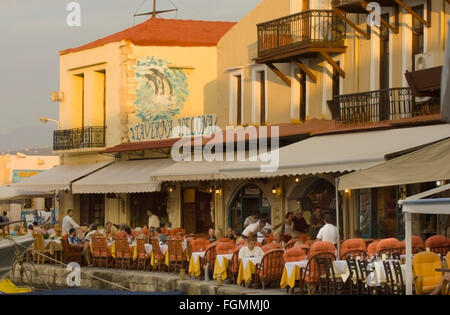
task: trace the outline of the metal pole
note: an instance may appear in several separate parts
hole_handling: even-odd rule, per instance
[[[156,17],[156,0],[153,0],[153,10],[152,17]]]
[[[341,240],[340,233],[340,229],[339,210],[339,191],[338,187],[339,183],[339,178],[336,178],[335,181],[336,200],[336,226],[338,231],[337,250],[337,259],[341,258],[340,257],[340,238]]]

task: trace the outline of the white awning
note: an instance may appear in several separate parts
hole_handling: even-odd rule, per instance
[[[170,159],[147,159],[144,160],[118,161],[101,170],[73,183],[72,188],[73,193],[78,194],[103,193],[135,193],[160,191],[161,186],[161,182],[151,180],[151,177],[154,172],[175,162]]]
[[[213,162],[201,161],[179,161],[172,164],[166,167],[155,172],[152,177],[152,180],[159,181],[202,181],[217,180],[222,179],[222,174],[219,173],[220,168],[230,162],[212,161]]]
[[[450,179],[450,138],[411,153],[407,154],[373,167],[340,177],[339,182],[339,190],[350,189],[356,189],[393,186],[399,185],[428,182],[442,180]]]
[[[224,179],[255,178],[289,175],[300,175],[352,171],[365,169],[385,162],[385,155],[433,142],[450,137],[450,123],[431,126],[394,129],[365,132],[316,136],[279,149],[279,169],[272,173],[265,173],[260,171],[261,162],[235,162],[219,169]]]
[[[15,188],[8,185],[4,186],[0,186],[0,201],[9,201],[22,199],[29,198],[41,198],[50,197],[53,195],[52,192],[33,191],[25,190],[19,190]]]
[[[20,190],[46,191],[61,190],[69,190],[72,183],[77,180],[86,176],[110,164],[112,162],[101,162],[101,163],[66,165],[58,166],[31,177],[23,180],[12,186]]]

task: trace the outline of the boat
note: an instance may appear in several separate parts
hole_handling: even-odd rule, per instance
[[[27,235],[23,236],[11,236],[4,238],[0,238],[0,282],[6,274],[11,270],[16,258],[22,256],[27,249],[33,244],[34,240],[32,236]],[[0,228],[4,226],[5,224],[0,224]],[[13,224],[13,222],[7,224]]]

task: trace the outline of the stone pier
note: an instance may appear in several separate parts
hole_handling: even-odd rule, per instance
[[[259,289],[247,288],[233,284],[227,284],[225,280],[222,286],[218,286],[216,281],[207,281],[195,279],[191,279],[181,280],[179,275],[174,273],[108,269],[83,267],[81,270],[81,288],[108,290],[121,290],[116,284],[134,291],[147,292],[159,292],[180,291],[187,295],[271,295],[286,294],[286,291],[279,288],[263,290]],[[24,264],[22,269],[18,265],[14,271],[11,271],[9,279],[19,286],[31,286],[37,289],[47,289],[47,286],[53,289],[68,289],[67,278],[70,272],[61,266],[55,265],[35,265],[35,270],[31,264]],[[92,276],[103,279],[104,281],[98,280]]]

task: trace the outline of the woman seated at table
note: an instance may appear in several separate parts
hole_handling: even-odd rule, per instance
[[[93,235],[98,233],[97,229],[98,225],[94,224],[93,223],[90,227],[89,231],[85,233],[84,240],[90,242],[93,237]]]
[[[264,252],[261,247],[256,246],[256,236],[252,236],[248,238],[248,244],[247,246],[243,246],[239,251],[239,259],[248,258],[253,257],[264,256]]]
[[[283,250],[286,246],[286,244],[282,238],[281,234],[282,233],[278,231],[273,234],[274,239],[273,239],[272,243],[276,243],[281,245],[283,248]]]

